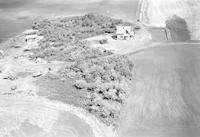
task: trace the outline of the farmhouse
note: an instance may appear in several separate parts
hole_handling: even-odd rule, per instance
[[[131,26],[116,26],[117,29],[116,36],[118,40],[122,40],[133,39],[134,38],[134,34],[133,27]]]

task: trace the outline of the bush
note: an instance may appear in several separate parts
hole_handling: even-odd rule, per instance
[[[82,80],[78,80],[74,83],[74,87],[78,89],[84,89],[88,87],[88,83],[87,85],[86,81]]]
[[[98,42],[101,44],[107,44],[108,43],[108,39],[103,39]]]

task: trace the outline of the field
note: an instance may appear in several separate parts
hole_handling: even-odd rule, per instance
[[[199,129],[200,113],[199,109],[200,103],[200,95],[199,91],[200,87],[199,85],[200,75],[199,71],[200,67],[199,60],[199,53],[200,51],[199,44],[167,44],[167,46],[162,46],[162,45],[144,50],[130,55],[130,58],[133,62],[135,66],[135,77],[132,83],[132,89],[130,90],[130,94],[127,105],[124,109],[124,113],[121,117],[121,122],[120,126],[119,131],[120,136],[127,137],[137,136],[138,137],[144,137],[147,135],[150,137],[165,137],[169,136],[174,137],[196,137],[200,135]]]
[[[133,25],[130,23],[97,14],[87,14],[83,16],[62,18],[51,18],[40,20],[34,23],[31,29],[16,37],[10,39],[1,45],[0,64],[0,109],[3,113],[0,116],[0,135],[7,136],[34,136],[46,136],[50,137],[58,136],[109,137],[113,136],[126,137],[131,137],[135,136],[140,137],[182,137],[196,137],[200,135],[199,129],[200,125],[200,113],[199,109],[200,103],[200,96],[199,89],[200,75],[199,71],[200,67],[200,50],[198,41],[191,41],[189,32],[185,21],[177,17],[171,19],[167,21],[167,29],[147,26],[143,25],[140,29],[135,30],[135,36],[133,40],[117,40],[112,38],[116,31],[116,25]],[[169,39],[168,31],[172,32]]]

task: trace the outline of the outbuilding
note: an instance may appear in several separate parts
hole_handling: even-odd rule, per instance
[[[38,38],[38,30],[28,29],[30,30],[25,30],[27,31],[23,32],[24,37],[25,35],[25,40],[26,42],[31,41],[33,42],[34,41]]]
[[[118,40],[122,40],[133,39],[135,34],[133,30],[133,27],[131,26],[116,26],[117,30],[116,32],[116,36]]]

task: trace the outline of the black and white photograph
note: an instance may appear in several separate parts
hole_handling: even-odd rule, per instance
[[[0,137],[200,137],[200,0],[0,0]]]

